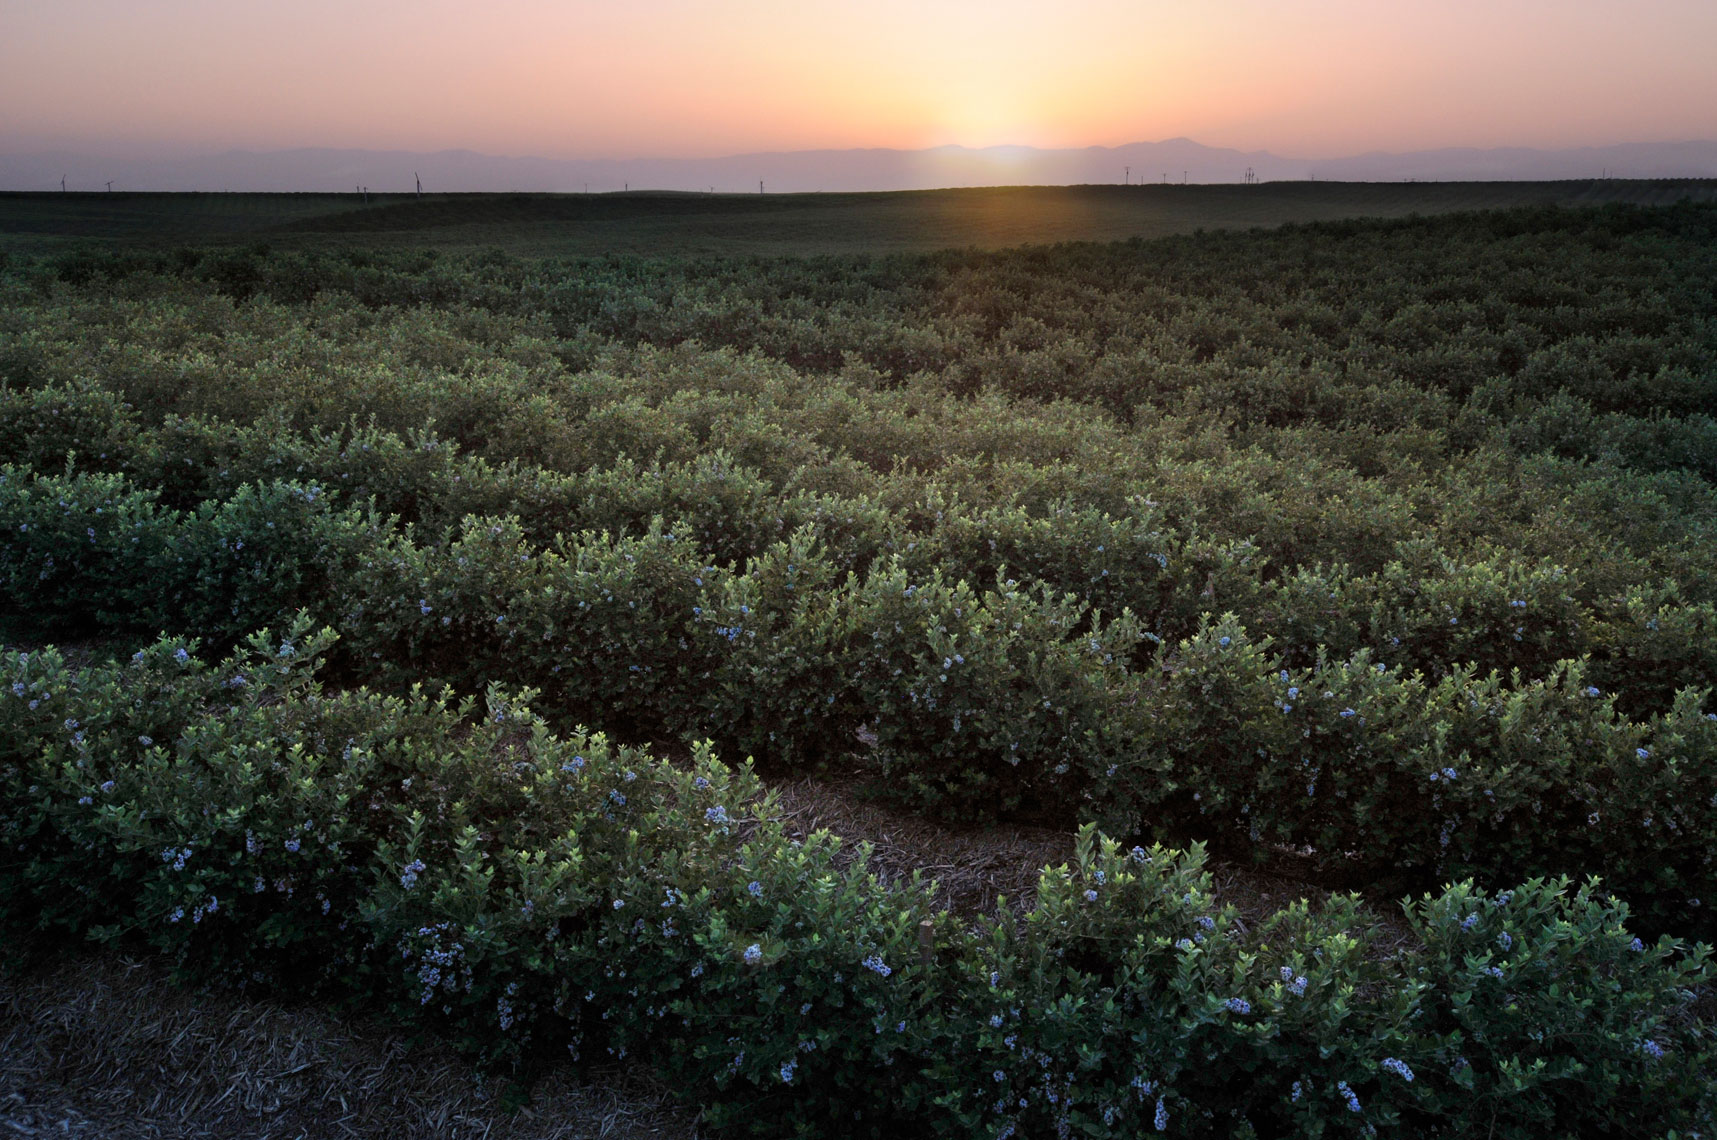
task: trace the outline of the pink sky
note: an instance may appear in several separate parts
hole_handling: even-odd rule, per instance
[[[1301,157],[1452,146],[1570,146],[1717,137],[1717,0],[933,0],[460,0],[0,0],[0,149],[52,146],[137,152],[316,146],[425,150],[449,148],[555,157],[704,156],[758,150],[864,146],[1111,145],[1172,137]]]

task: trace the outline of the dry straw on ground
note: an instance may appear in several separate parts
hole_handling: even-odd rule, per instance
[[[174,987],[161,966],[108,954],[23,977],[0,979],[0,1137],[67,1136],[121,1140],[278,1140],[336,1138],[487,1140],[692,1140],[698,1135],[691,1113],[677,1108],[639,1072],[617,1072],[576,1084],[565,1071],[552,1073],[534,1088],[529,1106],[510,1113],[497,1100],[498,1089],[444,1048],[417,1046],[380,1026],[349,1022],[316,1009],[292,1009],[224,994]]]

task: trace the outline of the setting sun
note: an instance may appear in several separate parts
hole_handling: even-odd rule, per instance
[[[1375,4],[1368,0],[1236,1],[1196,5],[1092,0],[1053,6],[1009,0],[831,5],[754,0],[725,4],[659,0],[624,5],[516,0],[476,6],[444,0],[363,3],[182,0],[13,0],[0,15],[0,142],[118,146],[455,148],[561,157],[685,156],[782,149],[1016,144],[1073,148],[1188,135],[1208,144],[1307,156],[1440,146],[1582,145],[1717,135],[1717,74],[1707,55],[1717,36],[1717,7],[1697,0],[1654,0],[1624,9],[1596,0]]]

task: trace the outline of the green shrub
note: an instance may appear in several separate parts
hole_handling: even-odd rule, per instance
[[[158,948],[192,978],[386,1001],[405,1024],[440,1031],[473,1055],[527,1077],[552,1055],[587,1063],[634,1057],[658,1069],[719,1128],[765,1135],[1037,1135],[1042,1133],[1301,1136],[1382,1132],[1523,1137],[1611,1128],[1657,1135],[1710,1129],[1716,1044],[1698,1006],[1710,983],[1709,951],[1664,938],[1649,947],[1627,931],[1627,910],[1590,886],[1538,881],[1492,895],[1460,883],[1407,908],[1419,945],[1390,952],[1350,896],[1315,911],[1300,901],[1249,928],[1214,898],[1201,851],[1131,850],[1084,828],[1073,864],[1044,870],[1032,909],[967,923],[932,911],[920,881],[885,886],[824,833],[791,840],[750,768],[728,769],[703,748],[679,766],[583,733],[553,736],[520,693],[491,687],[483,702],[323,690],[316,671],[334,636],[300,618],[278,634],[261,631],[213,667],[169,639],[128,661],[72,670],[54,649],[0,656],[0,918],[12,938],[79,937]]]

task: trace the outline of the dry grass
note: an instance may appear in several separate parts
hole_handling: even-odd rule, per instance
[[[227,994],[176,988],[160,966],[108,954],[0,983],[0,1137],[61,1136],[186,1140],[197,1138],[444,1138],[452,1140],[694,1140],[698,1131],[690,1114],[673,1106],[667,1092],[631,1069],[577,1084],[563,1068],[536,1085],[529,1106],[510,1113],[497,1102],[498,1088],[445,1049],[413,1045],[381,1026],[351,1023],[316,1009],[292,1009]]]

